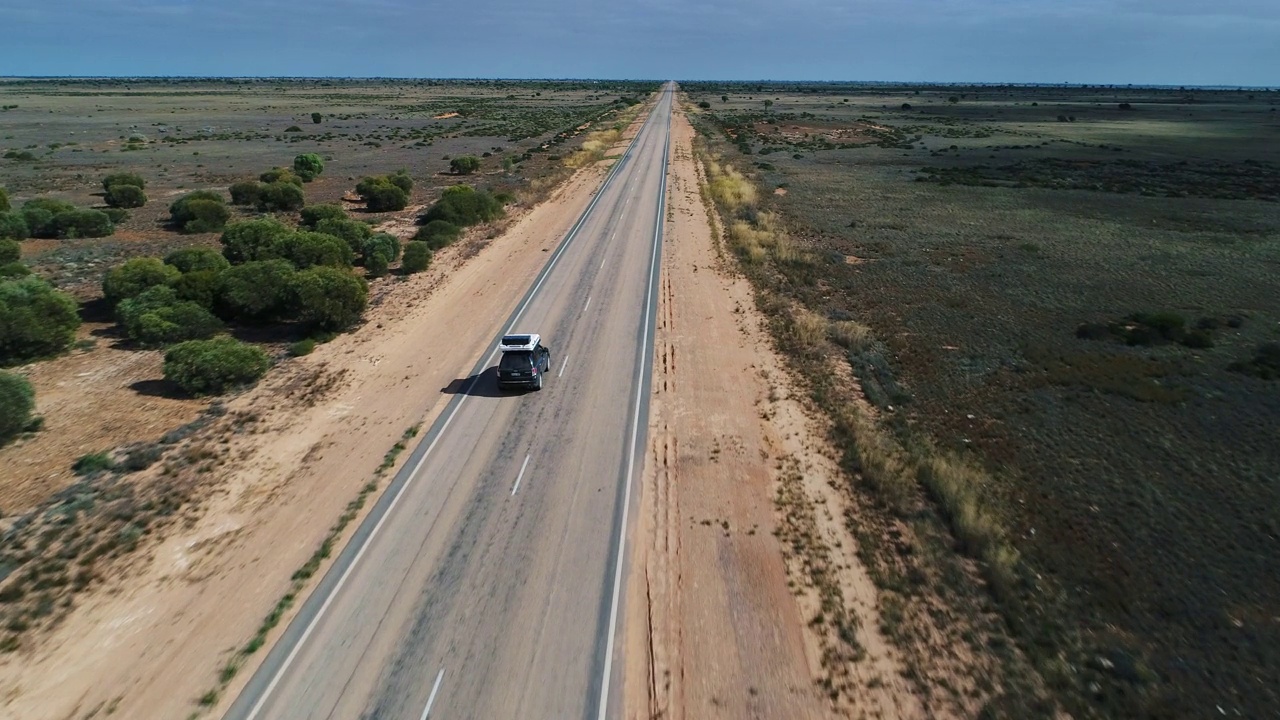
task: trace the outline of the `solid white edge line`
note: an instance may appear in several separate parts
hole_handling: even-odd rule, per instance
[[[454,418],[470,396],[465,394],[457,405],[453,407],[441,428],[419,460],[409,477],[399,490],[329,594],[285,659],[244,720],[255,720],[307,640],[325,614],[366,551],[372,544],[382,527],[413,481]],[[537,295],[538,291],[571,243],[566,241],[560,247],[508,326],[505,333],[512,331],[529,305]],[[605,189],[603,185],[595,193],[583,216],[589,215],[602,196]],[[498,351],[496,346],[485,361],[486,366],[492,362]],[[578,224],[572,231],[574,238],[583,225]]]
[[[590,305],[591,301],[591,296],[589,296],[582,312],[584,314],[585,314]]]
[[[619,532],[619,542],[611,604],[609,626],[598,716],[599,720],[605,720],[607,714],[610,679],[622,579],[628,516],[634,470],[635,453],[639,429],[640,395],[644,386],[642,376],[637,384],[632,434],[629,443],[628,465],[622,517]],[[655,226],[654,240],[649,275],[651,281],[647,289],[642,341],[643,358],[647,356],[649,341],[650,310],[654,286],[652,280],[660,244],[661,221],[665,200],[665,191],[668,168],[667,162],[670,140],[669,132],[670,112],[669,107],[667,121],[666,146],[663,151],[663,166],[660,186],[658,220]]]
[[[517,491],[530,459],[531,455],[527,455],[522,465],[512,489],[511,494],[513,497]]]
[[[441,666],[436,678],[431,692],[422,714],[419,720],[427,720],[428,716],[436,698],[442,679],[444,670]]]
[[[562,376],[566,366],[567,366],[568,356],[566,356],[563,362],[557,377],[561,377]]]

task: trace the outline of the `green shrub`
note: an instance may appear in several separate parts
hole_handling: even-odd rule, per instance
[[[282,182],[296,185],[300,188],[303,183],[302,178],[295,174],[292,169],[283,167],[276,167],[261,174],[259,177],[260,182],[267,184]]]
[[[173,288],[166,286],[155,286],[135,297],[122,301],[117,308],[117,318],[130,338],[145,345],[161,345],[188,340],[209,338],[223,329],[222,323],[206,309],[195,302],[180,299]]]
[[[254,206],[258,204],[263,185],[255,181],[243,181],[232,184],[229,189],[232,204],[238,206]]]
[[[172,285],[179,299],[194,302],[207,309],[213,310],[216,306],[221,280],[222,270],[195,270],[185,273]]]
[[[253,261],[234,266],[220,274],[218,286],[216,308],[220,316],[226,319],[235,319],[251,321],[271,319],[280,315],[287,309],[290,284],[297,271],[289,261],[280,259]]]
[[[480,160],[473,156],[463,156],[452,159],[450,163],[451,172],[458,175],[469,175],[479,169],[480,165]]]
[[[31,270],[24,264],[20,262],[9,262],[0,265],[0,280],[24,277],[31,274]]]
[[[300,186],[288,182],[279,181],[262,184],[257,202],[257,208],[262,212],[293,211],[302,208],[305,203],[305,196]]]
[[[0,213],[6,212],[10,210],[10,200],[6,189],[0,186]]]
[[[36,160],[36,156],[29,151],[25,150],[19,151],[15,150],[11,150],[4,153],[3,157],[6,159],[10,159],[23,162],[32,162]]]
[[[144,206],[148,200],[144,190],[139,186],[124,184],[116,184],[108,188],[105,195],[105,203],[111,207],[120,208],[136,208]]]
[[[314,267],[297,273],[291,284],[295,313],[299,319],[321,330],[337,331],[345,329],[358,320],[367,303],[367,284],[363,279],[346,270],[330,267]]]
[[[81,456],[73,465],[73,473],[82,476],[90,476],[115,469],[115,463],[108,452],[97,452]]]
[[[230,263],[222,254],[212,248],[202,247],[189,247],[175,250],[166,255],[163,262],[178,269],[182,273],[204,270],[220,271],[229,267]]]
[[[383,254],[389,262],[397,260],[400,255],[400,240],[395,236],[385,233],[376,233],[363,241],[361,254],[366,258],[375,253]]]
[[[1253,358],[1247,360],[1234,362],[1227,368],[1232,371],[1266,380],[1280,379],[1280,343],[1266,343],[1258,347]]]
[[[321,221],[330,219],[337,220],[347,219],[346,211],[342,206],[335,204],[320,204],[304,207],[301,212],[301,225],[314,230]]]
[[[9,373],[0,372],[0,446],[23,432],[31,423],[35,397],[33,388],[24,377]]]
[[[6,264],[19,261],[21,254],[21,245],[18,241],[10,239],[0,240],[0,264]]]
[[[462,228],[450,222],[437,219],[429,222],[418,230],[413,239],[425,242],[430,249],[435,250],[448,246],[457,240],[462,232]]]
[[[123,208],[109,207],[101,210],[107,217],[113,225],[118,225],[128,219],[129,215],[128,211]]]
[[[320,175],[324,169],[324,164],[322,159],[319,155],[312,153],[305,153],[295,157],[293,161],[293,172],[305,182],[310,182]]]
[[[421,272],[427,269],[433,256],[431,250],[426,243],[419,241],[410,241],[405,245],[402,266],[403,273],[409,274]]]
[[[67,294],[59,291],[47,282],[35,276],[29,276],[0,281],[0,365],[10,365],[56,354],[69,347],[80,324],[77,303]]]
[[[256,382],[270,368],[270,360],[264,351],[255,346],[224,336],[206,340],[192,340],[175,345],[166,352],[164,364],[164,377],[177,385],[189,394],[197,396],[223,393],[232,388]]]
[[[312,120],[313,124],[320,124],[323,118],[322,114],[318,112],[311,112],[310,116]]]
[[[383,249],[379,248],[369,254],[365,255],[363,259],[363,264],[366,269],[368,276],[374,278],[383,277],[388,273],[390,260]]]
[[[29,236],[30,232],[26,222],[21,214],[16,212],[0,212],[0,238],[19,240],[24,240]]]
[[[54,223],[54,218],[59,214],[76,211],[75,206],[67,202],[49,198],[35,198],[24,203],[21,214],[31,237],[50,238],[57,236],[57,229]]]
[[[496,219],[503,214],[502,203],[487,191],[479,191],[468,185],[456,185],[446,189],[439,200],[420,218],[425,225],[435,220],[442,220],[460,227],[464,227]]]
[[[99,210],[87,209],[78,209],[54,215],[53,224],[57,238],[93,238],[110,236],[114,231],[114,226],[107,214]]]
[[[412,179],[403,169],[385,177],[389,183],[401,189],[407,195],[411,192],[414,184]]]
[[[292,343],[287,347],[290,355],[297,357],[307,355],[314,351],[317,343],[312,337]]]
[[[200,190],[190,193],[174,202],[170,207],[171,222],[178,229],[186,233],[218,232],[222,230],[230,218],[230,212],[221,196],[211,191]]]
[[[366,177],[357,186],[356,191],[366,203],[368,211],[377,212],[396,211],[404,209],[408,203],[408,192],[398,185],[394,184],[388,176],[380,177]]]
[[[281,239],[294,231],[273,217],[232,223],[226,227],[220,239],[224,257],[233,264],[257,260],[273,259],[277,257],[275,249]]]
[[[105,191],[109,192],[113,186],[121,185],[137,187],[144,190],[146,186],[146,181],[139,175],[133,173],[123,172],[109,174],[102,182],[102,186]]]
[[[108,271],[104,277],[103,286],[104,296],[113,306],[126,299],[135,297],[151,287],[162,285],[171,285],[177,281],[181,274],[177,268],[165,264],[161,259],[152,256],[132,259]]]
[[[344,241],[351,249],[355,257],[362,254],[364,242],[372,236],[372,230],[367,224],[354,220],[342,218],[344,219],[322,219],[316,225],[314,231],[336,237]]]
[[[285,236],[276,244],[275,251],[278,256],[291,262],[299,269],[304,269],[317,266],[348,267],[352,265],[354,254],[345,241],[332,235],[311,231],[299,231]]]

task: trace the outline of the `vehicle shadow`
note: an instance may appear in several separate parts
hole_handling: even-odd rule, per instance
[[[525,392],[521,389],[502,390],[497,385],[497,367],[490,367],[479,374],[451,381],[449,385],[441,389],[442,393],[454,395],[459,394],[477,397],[502,397]]]

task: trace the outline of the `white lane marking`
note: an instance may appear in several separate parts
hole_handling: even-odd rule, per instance
[[[522,465],[516,480],[511,491],[511,495],[514,496],[517,491],[530,459],[531,455],[527,455]]]
[[[436,698],[443,677],[444,669],[443,667],[439,670],[427,702],[422,714],[419,720],[427,720],[428,716]]]
[[[566,366],[567,366],[568,356],[566,356],[563,362],[557,377],[561,377],[562,376]]]
[[[603,269],[605,262],[607,258],[606,259],[602,259],[602,261],[599,269]]]
[[[589,296],[587,301],[582,312],[584,314],[585,314],[590,305],[591,301],[591,296]]]
[[[623,572],[628,517],[640,420],[640,397],[644,384],[641,377],[636,384],[635,408],[628,454],[627,476],[622,517],[619,529],[619,542],[612,595],[608,636],[601,688],[601,697],[598,712],[598,720],[606,720],[607,715],[612,663]],[[641,352],[641,358],[648,358],[650,311],[654,287],[654,274],[657,262],[665,199],[666,179],[670,139],[670,110],[668,110],[666,140],[667,144],[663,152],[663,168],[658,196],[659,202],[646,297]],[[645,365],[642,360],[642,374]]]
[[[255,720],[271,696],[273,692],[333,602],[393,511],[409,488],[449,425],[470,396],[464,396],[450,413],[434,438],[415,466],[408,479],[400,488],[361,546],[299,638],[244,720]],[[519,308],[504,334],[512,331],[529,305],[537,295],[540,288],[584,224],[581,217],[571,230],[570,238],[563,242],[554,254],[535,285]],[[603,184],[581,216],[589,216],[606,189]],[[484,364],[490,364],[499,351],[494,347]],[[626,154],[636,149],[634,139]],[[606,186],[613,176],[612,171],[605,181]]]

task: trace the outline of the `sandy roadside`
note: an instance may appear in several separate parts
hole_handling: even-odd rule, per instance
[[[223,462],[211,475],[197,513],[131,560],[131,565],[80,599],[78,608],[57,628],[30,648],[0,658],[0,717],[30,720],[107,715],[130,718],[182,718],[199,709],[196,699],[217,684],[218,670],[235,649],[247,641],[290,584],[290,576],[309,557],[406,428],[417,423],[429,424],[451,397],[444,390],[465,374],[519,299],[548,258],[548,254],[590,201],[607,169],[597,166],[579,171],[544,202],[525,212],[497,239],[474,239],[439,253],[430,271],[404,280],[388,279],[375,284],[365,326],[273,371],[260,386],[228,402],[228,418],[257,418],[230,431],[223,423],[209,428]],[[219,712],[266,654],[259,650],[208,712]]]
[[[820,429],[795,398],[781,359],[774,353],[748,284],[719,253],[700,194],[701,170],[692,153],[693,128],[680,112],[672,123],[672,149],[650,425],[650,440],[627,601],[625,705],[627,718],[678,718],[924,717],[922,706],[900,674],[902,661],[879,633],[876,590],[857,559],[855,542],[843,525],[843,500],[831,485],[840,479]]]

